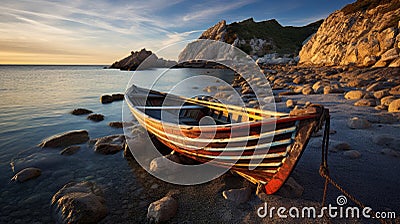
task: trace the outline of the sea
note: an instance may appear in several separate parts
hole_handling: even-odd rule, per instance
[[[128,170],[121,153],[109,156],[95,154],[90,146],[83,144],[81,150],[72,156],[60,156],[60,149],[43,149],[37,146],[44,138],[67,131],[84,129],[88,131],[91,139],[104,136],[123,133],[122,129],[116,129],[108,126],[109,122],[122,120],[122,109],[125,101],[118,101],[108,104],[102,104],[99,99],[102,94],[124,93],[131,84],[165,91],[173,89],[179,92],[183,89],[190,93],[195,89],[199,92],[212,81],[229,84],[233,78],[233,73],[226,70],[204,69],[155,69],[139,71],[123,71],[112,69],[104,69],[102,65],[98,66],[12,65],[1,65],[0,70],[0,200],[0,223],[9,223],[18,220],[22,223],[45,222],[52,222],[49,206],[52,196],[65,184],[71,181],[92,180],[104,185],[112,187],[114,182],[130,180],[134,186],[134,178]],[[39,178],[23,183],[15,183],[10,180],[17,172],[26,167],[37,167],[42,170],[42,174]],[[85,108],[104,115],[104,121],[94,122],[86,119],[86,115],[80,116],[75,116],[70,113],[75,108]],[[108,176],[113,169],[121,169],[120,176],[116,175]],[[194,86],[192,90],[185,88],[181,84]],[[204,75],[212,78],[195,78]]]

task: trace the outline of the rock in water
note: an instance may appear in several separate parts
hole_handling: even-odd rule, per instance
[[[123,135],[110,135],[112,136],[107,136],[92,140],[91,141],[91,142],[95,142],[94,149],[95,152],[106,155],[113,154],[114,154],[120,151],[124,148],[125,144],[125,136]]]
[[[95,122],[99,122],[104,120],[104,115],[100,114],[90,114],[87,118],[87,119]]]
[[[251,189],[249,188],[242,188],[238,189],[232,189],[225,191],[222,192],[223,197],[227,200],[231,201],[237,204],[240,204],[246,202],[250,199],[251,193]]]
[[[93,111],[86,109],[82,108],[78,108],[76,109],[75,109],[72,111],[71,112],[72,115],[82,115],[89,114],[93,113]]]
[[[52,136],[42,141],[43,142],[39,144],[39,147],[45,148],[48,147],[54,148],[61,147],[65,147],[76,144],[81,144],[86,142],[89,140],[89,136],[88,131],[84,130],[73,130],[75,131],[71,131]]]
[[[346,151],[342,154],[345,156],[351,159],[356,159],[361,157],[361,153],[359,151],[355,150],[350,150]]]
[[[113,97],[109,95],[103,95],[100,97],[100,101],[102,104],[106,104],[114,102],[113,101]]]
[[[400,152],[394,150],[389,148],[385,148],[381,150],[381,153],[387,155],[395,157],[400,157]]]
[[[120,93],[115,93],[117,94],[112,94],[112,100],[115,101],[120,101],[124,99],[124,94]]]
[[[107,209],[101,188],[99,187],[93,182],[84,181],[79,183],[73,182],[67,184],[54,195],[51,202],[52,214],[55,219],[57,223],[96,223],[103,219],[107,214]]]
[[[108,124],[110,127],[117,128],[123,128],[123,123],[121,122],[111,122]]]
[[[332,142],[332,148],[329,149],[332,151],[339,151],[350,150],[351,148],[350,144],[349,144],[346,142]]]
[[[70,146],[68,147],[63,149],[60,153],[62,155],[72,155],[76,153],[81,147],[79,146]]]
[[[123,148],[123,146],[122,145],[114,144],[104,143],[100,143],[102,144],[96,144],[94,150],[95,152],[106,155],[114,154],[122,150]]]
[[[170,196],[168,196],[161,198],[161,199],[150,204],[148,208],[147,217],[151,221],[157,223],[163,222],[168,220],[175,216],[176,213],[178,208],[178,203],[174,198]]]
[[[390,113],[380,113],[376,114],[371,114],[371,116],[368,116],[367,119],[369,121],[372,123],[376,123],[391,124],[396,123],[398,120],[398,118],[392,114]]]
[[[375,144],[388,147],[395,150],[400,151],[400,144],[399,140],[394,137],[394,136],[386,134],[380,134],[382,135],[377,135],[372,138],[374,139],[372,139]]]
[[[133,71],[138,69],[161,68],[169,68],[177,64],[175,61],[165,60],[161,58],[158,58],[155,54],[150,51],[145,50],[147,49],[143,49],[135,52],[133,51],[130,53],[132,54],[127,57],[113,63],[110,67],[111,68],[116,68],[122,70],[126,70]]]
[[[365,129],[371,127],[371,123],[367,120],[362,118],[354,117],[348,121],[347,126],[352,129]]]
[[[26,168],[18,172],[11,180],[14,181],[23,182],[39,177],[41,174],[41,170],[37,168],[29,167],[31,168]]]

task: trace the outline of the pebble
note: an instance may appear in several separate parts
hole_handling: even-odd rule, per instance
[[[342,154],[345,156],[351,159],[356,159],[361,157],[361,153],[359,151],[355,150],[348,150],[350,151],[346,151]]]
[[[344,97],[346,98],[344,99],[352,100],[356,100],[360,99],[364,96],[365,92],[360,90],[352,90],[354,91],[350,91],[346,93]]]
[[[354,104],[354,106],[368,106],[372,107],[376,106],[376,103],[374,99],[361,99],[357,101]]]
[[[384,97],[389,95],[389,91],[387,90],[379,90],[381,91],[377,91],[373,93],[373,94],[376,99],[380,99]]]
[[[397,100],[393,100],[389,105],[388,108],[388,112],[400,112],[400,99],[395,99]]]
[[[291,99],[288,99],[286,102],[286,106],[289,108],[294,108],[297,102]]]
[[[177,200],[172,197],[168,196],[162,198],[161,199],[150,204],[147,211],[147,218],[151,220],[149,221],[152,222],[158,223],[167,221],[176,215],[176,213],[178,208],[178,204]]]
[[[330,150],[333,151],[341,151],[350,150],[351,148],[350,144],[346,142],[339,142],[333,141],[331,142],[332,146]]]
[[[384,96],[381,100],[381,105],[385,106],[389,106],[393,100],[394,101],[396,98],[393,96],[386,96],[385,98]]]
[[[104,198],[102,189],[98,187],[96,183],[88,181],[82,182],[72,182],[67,184],[62,188],[52,197],[51,204],[52,215],[57,223],[96,223],[103,219],[108,213]]]
[[[304,77],[300,76],[295,78],[294,78],[292,82],[296,84],[301,84],[305,82],[305,81]]]
[[[302,94],[305,95],[309,95],[314,93],[314,89],[313,91],[312,87],[308,86],[309,87],[304,87],[302,90]]]
[[[239,189],[232,189],[223,191],[222,194],[225,199],[233,202],[236,204],[240,204],[246,202],[250,199],[251,193],[251,189],[249,188],[241,188]]]
[[[278,190],[277,194],[284,197],[289,198],[298,198],[302,196],[305,188],[298,183],[296,181],[293,177],[289,177],[283,186]]]
[[[381,134],[373,137],[372,139],[375,144],[388,147],[397,151],[400,151],[400,141],[393,136],[388,134]]]
[[[395,157],[400,157],[400,152],[398,151],[396,151],[392,149],[388,148],[385,148],[381,150],[381,153],[387,155]]]
[[[390,113],[380,113],[376,114],[371,114],[371,116],[368,116],[367,119],[369,121],[372,123],[392,124],[397,122],[398,120],[398,118],[392,114]]]
[[[160,188],[159,187],[159,185],[158,184],[154,184],[149,188],[154,189]]]
[[[387,110],[388,107],[383,105],[378,105],[374,107],[376,110]]]
[[[350,121],[347,122],[347,126],[352,129],[366,129],[371,127],[371,123],[367,120],[363,118],[354,117],[348,120]]]

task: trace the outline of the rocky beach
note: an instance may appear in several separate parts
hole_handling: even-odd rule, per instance
[[[283,27],[275,20],[256,22],[252,19],[228,24],[223,20],[202,33],[199,39],[220,41],[239,48],[253,59],[263,78],[254,75],[245,79],[236,71],[231,71],[219,61],[208,62],[200,60],[182,61],[165,60],[146,50],[134,51],[127,57],[117,61],[107,68],[126,70],[122,71],[104,69],[101,78],[116,74],[114,86],[102,91],[102,86],[96,89],[96,97],[82,98],[79,104],[71,103],[62,106],[57,115],[69,122],[75,121],[67,130],[54,128],[40,141],[35,138],[30,142],[37,142],[16,155],[1,157],[0,168],[2,172],[0,187],[0,223],[229,223],[379,223],[378,219],[351,217],[292,217],[281,218],[274,214],[260,215],[260,211],[265,211],[269,208],[314,208],[319,212],[323,206],[358,206],[358,201],[384,215],[393,215],[383,220],[393,223],[400,223],[400,196],[399,192],[400,148],[400,1],[378,1],[360,0],[334,12],[326,19],[301,27]],[[176,79],[183,73],[198,74],[225,77],[212,83],[206,81],[192,88],[217,99],[222,98],[233,104],[239,99],[234,98],[233,90],[238,93],[242,102],[249,108],[268,109],[262,106],[275,104],[276,111],[289,113],[312,104],[320,104],[329,109],[330,121],[328,156],[329,175],[345,192],[330,184],[326,190],[326,204],[322,205],[325,179],[320,176],[323,130],[314,133],[290,177],[276,194],[268,195],[256,186],[231,170],[208,182],[197,185],[179,185],[166,182],[153,176],[137,162],[129,147],[135,147],[135,151],[147,151],[155,142],[133,117],[127,121],[121,113],[128,111],[124,96],[124,89],[130,75],[137,69],[141,79],[151,78],[149,74],[163,71],[154,68],[170,68]],[[169,149],[160,143],[158,147],[167,159],[180,164],[196,164],[196,162]],[[165,172],[169,168],[158,158],[149,158],[146,165],[154,172]],[[188,54],[186,49],[180,53],[181,58]],[[29,138],[27,133],[19,139]],[[72,74],[83,72],[73,70]],[[255,87],[262,92],[255,93]],[[347,201],[339,201],[340,196]],[[171,171],[174,176],[180,173]],[[87,83],[94,81],[89,77]]]

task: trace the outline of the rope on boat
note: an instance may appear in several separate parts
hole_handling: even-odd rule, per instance
[[[328,155],[329,139],[330,123],[330,119],[329,110],[325,109],[324,112],[322,119],[325,120],[325,125],[322,146],[322,159],[319,171],[320,175],[325,179],[323,194],[322,201],[322,205],[323,207],[326,201],[327,191],[329,183],[331,184],[340,191],[348,198],[353,201],[356,205],[364,209],[366,206],[359,200],[352,195],[331,178],[329,174],[328,163]],[[375,216],[376,218],[376,213],[372,209],[371,212],[374,218]],[[387,223],[386,221],[380,218],[379,217],[379,221],[382,223]]]

